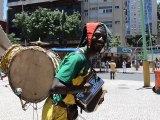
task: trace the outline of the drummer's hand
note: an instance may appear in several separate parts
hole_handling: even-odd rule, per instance
[[[87,83],[84,85],[85,89],[85,93],[91,92],[92,86],[91,84]]]

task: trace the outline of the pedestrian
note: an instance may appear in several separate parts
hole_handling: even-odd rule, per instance
[[[155,60],[155,68],[157,71],[158,67],[158,61],[159,61],[157,57]]]
[[[157,65],[156,64],[157,68],[158,70],[160,67],[160,62],[158,58],[156,63]]]
[[[110,77],[111,81],[113,79],[115,79],[116,66],[116,62],[115,64],[114,60],[111,60],[110,64],[109,62],[110,68]]]
[[[2,73],[0,69],[0,80],[3,80]]]
[[[87,75],[89,70],[92,70],[91,63],[91,58],[101,51],[105,44],[107,39],[107,31],[103,23],[87,23],[85,27],[84,28],[82,38],[80,42],[78,51],[69,54],[69,55],[65,56],[60,65],[54,78],[52,87],[50,91],[50,96],[46,101],[43,108],[42,115],[42,120],[74,120],[77,118],[78,114],[77,105],[75,97],[75,93],[77,93],[82,90],[84,91],[82,92],[90,92],[91,86],[85,84],[82,82],[85,82],[84,77],[85,76]],[[104,99],[99,100],[102,102],[103,100]]]
[[[126,61],[124,59],[122,63],[123,73],[126,73]]]
[[[3,80],[2,72],[1,67],[1,61],[0,63],[0,80]]]
[[[106,60],[105,65],[105,72],[107,72],[108,74],[109,70],[109,64],[108,60]]]

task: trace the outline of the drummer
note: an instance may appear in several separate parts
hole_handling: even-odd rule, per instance
[[[78,117],[78,113],[76,101],[74,95],[75,94],[81,91],[85,92],[89,92],[91,90],[91,86],[89,84],[83,83],[83,79],[85,75],[86,76],[88,72],[91,67],[91,59],[96,53],[100,53],[105,44],[105,43],[107,39],[107,31],[105,25],[102,23],[87,23],[85,27],[84,28],[82,38],[80,43],[79,46],[80,47],[78,51],[71,53],[65,57],[62,61],[53,81],[52,89],[50,91],[51,95],[50,96],[46,101],[43,108],[42,115],[42,120],[74,120]]]

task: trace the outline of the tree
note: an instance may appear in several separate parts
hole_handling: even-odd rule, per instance
[[[112,39],[111,42],[111,47],[117,47],[121,45],[120,39],[120,35],[119,34],[115,34]]]
[[[31,13],[24,12],[17,14],[16,15],[14,20],[13,18],[13,22],[16,27],[21,31],[21,35],[25,38],[22,40],[27,39],[33,41],[38,40],[39,38],[39,37],[43,40],[48,40],[49,38],[56,39],[60,37],[62,33],[61,24],[61,18],[62,12],[57,9],[53,11],[49,9],[45,8],[40,8],[35,11]],[[66,39],[79,37],[81,33],[78,32],[81,32],[81,26],[80,13],[78,12],[73,12],[73,14],[71,15],[67,15],[67,13],[65,11],[64,14],[65,20],[63,28],[64,35]]]
[[[14,33],[12,33],[8,35],[8,37],[12,44],[19,44],[20,42],[20,38],[16,38]]]
[[[67,15],[66,24],[66,32],[68,37],[71,38],[76,38],[80,37],[82,30],[81,32],[81,28],[80,13],[75,11],[74,11],[72,15],[68,16]]]
[[[24,40],[25,39],[29,39],[30,35],[30,34],[32,31],[30,29],[31,26],[30,25],[31,21],[30,23],[30,17],[28,13],[29,12],[23,12],[19,14],[17,14],[15,15],[15,19],[13,19],[13,22],[16,27],[21,31],[20,35],[22,35],[20,37]]]

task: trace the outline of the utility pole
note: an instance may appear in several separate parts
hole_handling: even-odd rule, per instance
[[[22,12],[24,12],[23,0],[19,0],[21,1]]]
[[[147,60],[147,54],[146,41],[146,37],[145,28],[144,19],[143,6],[143,2],[144,1],[140,0],[140,14],[141,18],[142,30],[143,46],[143,52],[144,56],[143,59],[144,57],[143,63],[143,67],[144,81],[144,87],[150,87],[150,75],[149,66],[149,62]]]

